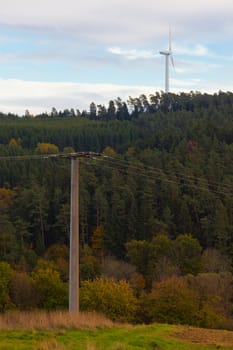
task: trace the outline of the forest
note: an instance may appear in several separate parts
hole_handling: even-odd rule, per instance
[[[176,94],[157,93],[148,97],[144,95],[124,101],[118,98],[109,102],[107,107],[91,102],[89,111],[70,110],[58,111],[53,107],[51,112],[33,116],[27,110],[23,116],[0,114],[0,311],[67,308],[68,291],[70,183],[70,160],[64,158],[53,159],[32,157],[38,155],[84,151],[101,152],[105,157],[80,159],[80,235],[81,309],[100,311],[114,320],[149,323],[153,321],[190,324],[206,327],[233,329],[233,112],[233,92],[220,92],[212,95],[195,92]]]

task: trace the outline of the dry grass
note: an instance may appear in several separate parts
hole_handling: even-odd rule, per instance
[[[112,346],[110,350],[126,350],[126,346],[123,344],[118,342]],[[86,347],[86,350],[103,350],[105,349],[101,347],[100,349],[98,346],[98,348],[94,345],[90,343],[88,343]],[[40,349],[43,350],[45,349]]]
[[[50,340],[45,340],[37,343],[35,347],[34,346],[34,350],[66,350],[66,348],[62,345],[57,342],[56,339],[52,339]],[[115,343],[111,348],[111,350],[124,350],[126,349],[125,345],[124,345],[120,343]],[[101,347],[101,348],[97,347],[91,343],[88,342],[86,346],[86,350],[103,350],[105,349]]]
[[[125,350],[126,348],[127,347],[123,344],[121,343],[117,343],[110,349],[113,350]]]
[[[86,349],[87,350],[97,350],[95,346],[92,344],[88,343]]]
[[[179,328],[175,330],[172,334],[176,339],[188,341],[192,343],[198,343],[213,346],[222,347],[220,346],[227,347],[232,346],[233,344],[233,332],[231,331],[222,330],[206,329],[197,328],[189,327],[179,327]]]
[[[78,329],[93,329],[101,327],[111,327],[115,325],[112,321],[101,315],[94,313],[71,313],[62,311],[52,312],[46,312],[39,311],[35,312],[13,312],[2,315],[0,315],[0,329],[3,330],[45,330],[55,330]]]
[[[46,341],[42,341],[36,344],[36,347],[35,345],[34,350],[66,350],[64,346],[60,344],[54,339]]]

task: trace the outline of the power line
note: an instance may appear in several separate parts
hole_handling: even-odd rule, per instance
[[[106,160],[109,162],[116,164],[116,163],[120,164],[125,167],[129,167],[138,171],[142,170],[140,166],[133,165],[126,161],[118,158],[115,158],[108,156],[103,155],[105,154],[93,152],[87,151],[89,152],[78,152],[66,153],[46,154],[32,155],[10,156],[0,156],[0,161],[7,160],[5,161],[12,160],[17,160],[15,161],[26,160],[51,159],[66,158],[70,159],[73,157],[82,157],[95,159],[95,157],[101,157],[102,160]],[[149,166],[142,164],[143,170],[153,173],[155,172],[160,173],[160,172],[166,175],[181,178],[187,181],[193,181],[197,180],[204,183],[204,186],[206,180],[199,177],[195,177],[192,175],[184,175],[177,172],[176,174],[166,171],[162,169]],[[208,181],[208,184],[212,186],[220,186],[228,190],[232,190],[232,187],[218,182],[212,181]]]
[[[125,170],[135,176],[135,172],[140,174],[142,176],[152,180],[157,179],[161,179],[166,182],[169,183],[177,184],[177,181],[173,180],[174,178],[185,183],[181,184],[191,188],[197,188],[201,189],[205,191],[211,191],[213,193],[231,196],[232,187],[215,181],[212,181],[191,175],[185,175],[178,172],[175,174],[165,170],[149,166],[145,166],[144,164],[138,165],[132,164],[127,161],[114,157],[109,156],[105,156],[104,154],[93,152],[75,152],[71,153],[66,153],[46,154],[32,155],[10,156],[0,156],[0,161],[13,161],[34,160],[55,159],[66,158],[71,159],[72,157],[85,158],[85,160],[89,158],[101,160],[102,164],[106,161],[112,165],[112,168],[109,164],[104,166],[112,169]],[[220,188],[220,191],[213,188],[210,189],[211,186]],[[164,178],[164,175],[171,177],[170,179]],[[193,181],[198,181],[198,184],[194,184]]]
[[[142,163],[142,166],[144,171],[148,171],[153,174],[153,173],[158,174],[156,173],[166,175],[185,180],[186,181],[190,182],[198,180],[200,182],[204,184],[202,185],[206,185],[206,180],[210,186],[220,186],[225,189],[228,190],[232,190],[232,187],[218,182],[212,181],[208,181],[207,179],[199,178],[201,177],[196,177],[192,175],[184,175],[179,173],[175,174],[167,171],[165,171],[162,169],[156,168],[149,166],[145,167]],[[117,162],[123,166],[127,167],[129,163],[123,160],[117,160],[111,163],[115,163]],[[130,168],[134,169],[138,171],[142,170],[141,167],[133,165],[130,164]]]
[[[165,182],[170,183],[177,185],[181,185],[186,186],[190,188],[199,189],[208,192],[226,196],[233,196],[233,193],[222,191],[224,190],[219,190],[211,189],[207,187],[208,183],[195,184],[190,180],[183,177],[176,176],[179,180],[183,181],[187,181],[187,183],[183,182],[185,183],[179,184],[178,182],[171,179],[168,179],[164,177],[164,173],[161,171],[160,173],[155,170],[154,171],[150,170],[150,174],[146,172],[146,169],[142,169],[138,167],[133,167],[132,171],[130,169],[125,167],[125,165],[119,164],[116,162],[110,165],[105,163],[104,167],[112,170],[116,170],[116,169],[122,172],[127,170],[127,174],[130,174],[134,176],[138,176],[139,175],[146,178],[150,181],[153,182],[157,179],[162,180]],[[93,163],[89,163],[85,161],[85,164],[96,166],[96,164],[92,162]],[[231,190],[232,192],[232,188],[228,187],[229,188],[222,188],[225,190]],[[196,178],[197,180],[201,180],[200,178]],[[133,171],[133,169],[138,171],[137,172]],[[103,162],[101,162],[101,165],[103,165]],[[171,177],[174,174],[170,174]],[[221,184],[218,184],[220,188]]]
[[[175,177],[177,177],[186,181],[193,181],[197,180],[206,185],[206,181],[208,181],[208,184],[212,186],[220,186],[225,189],[228,190],[232,190],[232,187],[218,182],[212,181],[191,175],[186,175],[178,173],[180,172],[175,173],[175,174],[168,171],[166,171],[162,169],[149,166],[146,166],[142,164],[143,170],[148,171],[152,173],[157,173]],[[123,166],[128,166],[129,164],[128,162],[115,158],[108,157],[108,160],[110,163],[112,158],[112,163],[116,163],[117,162]],[[141,167],[133,165],[130,164],[130,168],[132,168],[136,170],[141,170]]]
[[[92,157],[98,157],[103,155],[101,153],[91,152],[73,152],[71,153],[64,153],[46,154],[30,155],[10,156],[0,156],[0,161],[16,160],[16,161],[29,160],[48,159],[68,158],[69,159],[73,158],[74,157],[80,158],[81,157],[91,158]]]

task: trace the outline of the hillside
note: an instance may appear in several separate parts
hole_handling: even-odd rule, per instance
[[[70,162],[66,159],[33,159],[33,156],[59,152],[88,151],[101,152],[108,157],[97,159],[80,159],[80,264],[82,287],[82,309],[92,308],[104,313],[115,320],[149,323],[154,321],[187,324],[204,327],[232,329],[232,294],[233,278],[232,274],[233,242],[233,93],[220,93],[213,95],[195,93],[176,95],[155,94],[148,99],[143,95],[136,99],[130,99],[128,106],[121,100],[110,101],[108,108],[93,108],[87,113],[78,114],[73,111],[53,112],[35,117],[27,115],[23,118],[11,115],[0,115],[0,277],[2,281],[0,292],[0,311],[4,312],[10,309],[30,310],[35,308],[50,309],[66,308],[68,299],[69,221],[70,185]],[[111,290],[108,305],[100,302],[96,305],[95,287],[104,291],[98,297]],[[121,308],[112,302],[114,293],[119,287],[119,303],[126,306]],[[124,295],[125,289],[132,300],[131,306],[127,305]],[[167,306],[165,295],[173,300],[176,307]],[[184,293],[179,300],[179,289]],[[148,307],[153,300],[153,307]],[[108,306],[115,305],[113,309]]]

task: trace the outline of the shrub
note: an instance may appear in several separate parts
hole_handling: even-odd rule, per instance
[[[31,309],[36,306],[35,293],[35,287],[32,279],[27,273],[23,272],[14,271],[10,284],[10,296],[11,300],[15,306],[21,310],[27,310]]]
[[[201,306],[200,318],[201,326],[212,328],[214,327],[219,328],[225,319],[231,317],[232,304],[233,282],[233,277],[231,273],[227,272],[220,273],[202,273],[195,276],[186,276],[186,279],[190,287],[198,292]]]
[[[66,282],[69,278],[69,250],[67,246],[66,245],[54,244],[48,248],[45,254],[45,259],[54,263],[55,266],[60,275],[62,280]]]
[[[231,262],[230,258],[225,255],[220,251],[216,249],[212,248],[208,248],[203,252],[201,260],[201,268],[202,272],[208,273],[211,272],[218,273],[223,272],[227,272],[231,271]]]
[[[207,302],[205,303],[204,303],[201,309],[198,314],[199,321],[198,322],[198,326],[207,328],[224,329],[232,329],[232,322],[231,320],[226,318],[223,314],[219,313],[212,305]]]
[[[183,278],[171,277],[171,278],[158,282],[154,283],[152,291],[148,296],[144,297],[144,305],[141,306],[145,308],[144,313],[147,321],[155,321],[169,323],[174,323],[196,325],[197,323],[199,307],[199,301],[198,294],[189,288],[187,284]]]
[[[3,312],[10,308],[11,308],[11,304],[9,296],[9,283],[11,279],[13,271],[12,270],[10,266],[7,262],[0,262],[0,312]]]
[[[81,257],[80,262],[80,276],[81,280],[92,280],[96,278],[100,273],[100,266],[99,262],[97,258],[91,255],[87,256],[85,256]]]
[[[58,272],[54,269],[47,262],[47,266],[43,264],[39,264],[35,270],[32,274],[32,276],[36,290],[36,295],[38,306],[39,307],[49,310],[56,309],[62,309],[68,307],[68,288],[67,284],[62,281]]]
[[[127,253],[126,254],[131,264],[135,265],[137,268],[139,273],[142,273],[144,276],[148,274],[148,268],[150,256],[150,243],[144,240],[142,241],[133,240],[128,242],[125,245]]]
[[[101,270],[102,275],[108,278],[113,278],[116,280],[127,280],[127,281],[131,280],[131,276],[135,273],[136,269],[136,267],[135,266],[123,261],[110,256],[108,256],[104,258]]]
[[[142,274],[135,272],[131,275],[130,282],[130,284],[134,290],[137,296],[144,292],[146,285],[145,279]]]
[[[53,153],[57,153],[59,152],[59,148],[55,145],[50,143],[37,143],[37,146],[35,150],[35,153],[40,154]]]
[[[113,279],[109,279],[101,277],[91,281],[84,281],[81,286],[80,293],[80,302],[82,310],[96,311],[104,314],[108,317],[113,320],[124,322],[129,321],[134,321],[136,311],[137,307],[137,300],[133,293],[133,291],[129,284],[123,280],[117,282]]]

